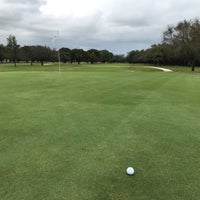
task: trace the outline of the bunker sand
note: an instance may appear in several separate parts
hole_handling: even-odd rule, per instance
[[[165,68],[158,67],[148,66],[144,66],[148,68],[158,69],[164,72],[172,72],[172,70]]]

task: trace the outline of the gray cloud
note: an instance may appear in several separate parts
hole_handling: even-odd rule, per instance
[[[99,0],[98,8],[89,9],[89,4],[85,7],[74,6],[74,11],[78,11],[72,13],[70,9],[64,4],[61,14],[55,15],[52,13],[45,13],[41,8],[47,4],[49,0],[0,0],[1,7],[0,10],[0,43],[6,43],[6,36],[13,34],[17,37],[18,41],[21,45],[27,45],[36,44],[47,45],[53,47],[52,40],[58,29],[60,35],[59,40],[56,45],[58,47],[64,46],[72,48],[81,48],[90,49],[88,48],[107,49],[112,51],[115,53],[125,53],[133,49],[143,49],[151,46],[151,44],[160,42],[162,33],[168,24],[175,24],[181,20],[199,17],[200,3],[198,0],[183,1],[165,0],[160,1],[156,0],[142,0],[138,1],[134,0]],[[73,2],[68,0],[58,2],[57,3],[70,3]],[[73,0],[75,1],[74,5],[78,4],[78,0]],[[61,7],[54,9],[62,9],[62,4]],[[78,12],[84,11],[83,14]]]

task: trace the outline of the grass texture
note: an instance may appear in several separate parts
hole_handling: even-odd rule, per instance
[[[115,199],[130,200],[134,199],[141,200],[186,200],[190,199],[198,200],[200,196],[200,161],[199,157],[200,147],[200,74],[182,73],[166,73],[155,70],[134,71],[134,67],[119,65],[103,65],[72,67],[65,71],[58,72],[51,70],[41,72],[38,65],[38,71],[31,71],[23,70],[25,66],[17,67],[17,71],[5,70],[9,67],[2,67],[4,72],[0,72],[0,200],[20,200],[24,199],[35,200],[72,200]],[[127,176],[125,172],[128,166],[135,167],[135,176]]]

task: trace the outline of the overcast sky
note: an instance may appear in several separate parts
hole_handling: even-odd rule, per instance
[[[27,45],[46,45],[52,48],[66,47],[73,48],[82,48],[86,50],[91,48],[102,49],[107,49],[117,54],[126,54],[128,51],[136,49],[145,49],[151,46],[152,44],[161,42],[162,32],[166,29],[167,25],[174,24],[185,19],[192,19],[200,16],[200,0],[181,0],[177,1],[173,0],[0,0],[0,43],[6,44],[6,39],[10,33],[15,35],[20,46]],[[52,40],[57,33],[59,29],[59,39],[53,43]]]

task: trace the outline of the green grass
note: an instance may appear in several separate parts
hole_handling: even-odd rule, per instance
[[[163,66],[174,71],[175,72],[192,73],[191,72],[191,68],[192,67],[186,66]],[[200,73],[200,67],[198,66],[199,67],[195,67],[195,72],[192,72],[193,73]]]
[[[60,71],[64,72],[65,71],[95,71],[101,71],[106,72],[104,71],[110,72],[119,71],[119,70],[123,71],[126,69],[130,70],[129,69],[132,65],[120,63],[114,64],[89,64],[85,63],[77,64],[75,63],[71,64],[67,63],[65,64],[61,63],[60,66]],[[40,71],[59,71],[59,64],[57,63],[46,63],[42,66],[38,63],[34,63],[32,67],[30,64],[31,63],[21,63],[17,64],[17,67],[13,66],[15,65],[11,63],[2,63],[4,64],[0,64],[0,72],[4,72],[23,71],[27,72]]]
[[[41,72],[43,68],[37,66],[28,72],[27,66],[19,66],[12,71],[9,64],[0,66],[0,84],[0,200],[20,200],[24,199],[33,200],[83,200],[93,199],[152,200],[158,199],[163,200],[198,200],[200,195],[200,161],[199,157],[200,147],[200,78],[199,74],[185,73],[166,73],[155,71],[138,71],[125,64],[101,65],[62,66],[62,73],[56,72],[57,66],[46,66],[47,71]],[[128,166],[133,166],[136,172],[134,176],[127,176],[125,171]]]
[[[161,71],[159,70],[146,67],[152,65],[148,64],[130,64],[124,63],[104,64],[91,64],[83,63],[79,64],[75,63],[71,64],[67,63],[65,64],[61,63],[60,67],[60,71],[64,72],[65,71],[72,71],[77,72],[84,71],[100,71],[105,72],[128,71],[137,71],[150,72]],[[57,63],[46,63],[42,66],[41,67],[40,63],[34,63],[32,67],[29,63],[18,63],[16,68],[13,63],[5,63],[1,64],[0,62],[0,72],[6,72],[21,71],[30,72],[37,71],[41,72],[46,71],[59,71],[59,64]],[[185,66],[157,66],[171,69],[173,72],[190,73],[191,73],[191,67]],[[200,67],[196,67],[194,72],[192,73],[200,73]]]

